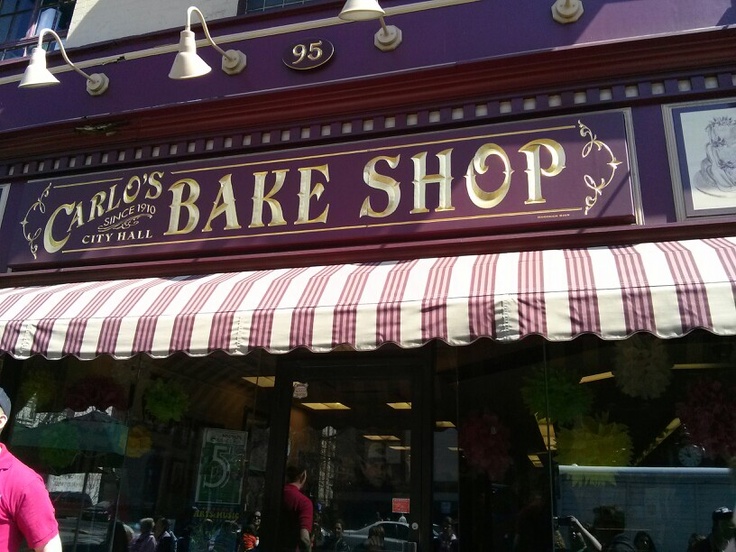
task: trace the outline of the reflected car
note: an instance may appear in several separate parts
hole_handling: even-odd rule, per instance
[[[68,491],[50,491],[49,495],[53,504],[57,518],[74,517],[78,517],[84,508],[92,506],[92,498],[87,494],[82,492]]]
[[[393,521],[379,521],[357,530],[352,530],[346,529],[343,536],[344,540],[348,543],[352,550],[360,551],[365,549],[365,543],[369,536],[371,529],[378,526],[382,527],[384,531],[384,550],[389,551],[403,551],[408,550],[406,545],[409,540],[410,528],[408,523]]]
[[[82,519],[89,521],[108,521],[111,519],[112,511],[112,505],[110,501],[102,501],[92,506],[83,509],[82,514]]]

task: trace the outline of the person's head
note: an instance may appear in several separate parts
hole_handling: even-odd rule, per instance
[[[601,506],[594,509],[594,519],[593,526],[595,535],[601,540],[604,545],[609,543],[615,536],[623,532],[625,528],[625,515],[623,511],[616,506]]]
[[[637,552],[654,552],[656,548],[653,541],[651,537],[646,531],[640,531],[635,534],[634,540],[634,544],[636,548]]]
[[[379,443],[371,443],[368,447],[365,459],[361,460],[361,471],[367,483],[372,487],[379,488],[384,486],[389,480],[388,466],[383,446]]]
[[[725,542],[736,536],[736,532],[734,531],[733,512],[729,507],[722,507],[713,511],[712,516],[712,520],[713,524],[712,529],[712,536],[719,542]]]
[[[373,537],[377,540],[382,541],[385,536],[385,531],[382,525],[378,524],[373,526],[369,530],[369,537]]]
[[[299,464],[289,464],[286,468],[286,482],[292,484],[296,485],[300,490],[306,483],[307,475],[306,468]]]
[[[0,388],[0,432],[5,426],[10,416],[11,410],[11,402],[7,394],[4,389]]]
[[[704,535],[692,533],[688,541],[688,552],[695,551],[699,548],[700,543],[708,538]]]
[[[447,535],[452,535],[453,533],[453,521],[451,517],[446,517],[443,519],[442,526],[442,532],[446,534]]]
[[[153,518],[142,518],[139,523],[140,523],[140,530],[142,534],[151,533],[154,527],[154,522]]]
[[[343,536],[344,528],[344,523],[341,518],[335,521],[334,528],[334,532],[337,538],[341,538]]]
[[[130,539],[123,523],[119,520],[114,523],[113,530],[113,550],[127,550],[130,543]]]
[[[260,526],[261,522],[262,516],[260,511],[255,511],[252,517],[252,521],[251,522],[253,526],[257,529]]]
[[[243,531],[244,533],[254,535],[256,530],[253,524],[246,524],[243,529]]]
[[[165,516],[161,516],[156,519],[154,527],[154,534],[157,538],[165,532],[169,530],[170,526],[170,522],[169,522],[168,518],[164,517]]]

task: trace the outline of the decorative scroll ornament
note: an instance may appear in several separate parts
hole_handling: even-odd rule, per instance
[[[606,188],[611,182],[621,162],[617,160],[610,147],[603,142],[597,139],[597,137],[589,128],[579,120],[578,121],[581,137],[587,137],[589,141],[584,146],[582,152],[583,159],[588,156],[595,146],[599,152],[604,149],[610,157],[610,161],[607,164],[611,170],[608,180],[601,178],[598,184],[594,177],[586,174],[584,177],[585,185],[593,191],[593,195],[585,197],[585,216],[595,205],[599,196],[602,196],[602,190]]]
[[[49,196],[52,184],[49,184],[44,190],[37,200],[37,201],[33,203],[26,213],[23,220],[20,223],[23,229],[23,233],[24,237],[29,244],[30,251],[35,260],[37,257],[38,246],[35,242],[42,233],[42,228],[38,228],[32,232],[27,230],[27,226],[29,223],[28,218],[32,211],[37,211],[43,214],[47,210],[43,200]]]

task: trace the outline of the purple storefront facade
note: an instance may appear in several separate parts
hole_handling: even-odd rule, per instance
[[[198,552],[237,552],[244,527],[254,523],[263,551],[277,550],[282,482],[288,463],[305,466],[315,514],[313,549],[335,550],[339,523],[352,550],[364,549],[369,536],[382,532],[383,550],[429,552],[451,537],[457,550],[580,550],[586,537],[566,516],[575,516],[604,546],[614,532],[673,551],[711,532],[711,511],[736,501],[731,475],[736,453],[736,66],[732,53],[736,12],[730,2],[590,2],[578,20],[560,24],[552,15],[566,4],[433,1],[385,4],[386,23],[401,28],[402,43],[386,52],[373,46],[378,21],[345,22],[336,17],[342,6],[328,1],[208,23],[218,44],[245,52],[248,66],[237,76],[221,72],[219,53],[201,44],[199,52],[214,71],[190,80],[169,80],[179,29],[75,48],[69,54],[86,71],[107,74],[111,87],[101,96],[89,96],[79,75],[64,69],[59,53],[48,55],[60,86],[18,89],[27,59],[0,63],[0,327],[0,383],[13,398],[13,418],[2,438],[17,455],[43,474],[57,509],[65,552],[114,550],[117,521],[134,529],[143,517],[166,517],[183,546]]]

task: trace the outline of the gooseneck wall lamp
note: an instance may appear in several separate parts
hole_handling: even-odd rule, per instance
[[[57,33],[51,29],[45,28],[39,33],[38,46],[33,48],[30,62],[24,73],[18,88],[33,88],[49,86],[59,84],[59,80],[46,68],[46,51],[43,47],[43,38],[45,34],[51,34],[58,44],[63,58],[72,69],[86,79],[87,83],[86,89],[90,95],[95,96],[103,94],[109,88],[109,80],[107,76],[101,73],[87,74],[72,63],[68,57],[61,39]]]
[[[400,29],[392,25],[386,26],[384,19],[385,12],[379,4],[377,0],[347,0],[338,17],[347,21],[365,21],[379,19],[382,28],[374,35],[374,43],[376,47],[383,51],[390,51],[396,49],[402,41],[402,34]]]
[[[201,76],[210,72],[211,68],[196,52],[196,44],[194,33],[191,29],[191,13],[196,12],[200,19],[208,42],[222,55],[222,70],[229,75],[240,74],[246,66],[246,57],[243,52],[236,50],[224,51],[215,43],[210,34],[203,14],[196,6],[190,6],[187,11],[186,27],[180,34],[179,50],[169,73],[170,79],[187,79]]]

